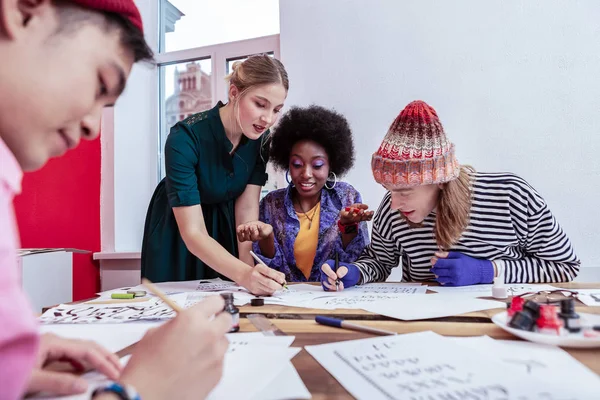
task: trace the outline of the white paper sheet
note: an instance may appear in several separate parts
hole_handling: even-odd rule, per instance
[[[505,303],[489,300],[460,296],[448,296],[437,294],[430,294],[426,295],[417,295],[400,297],[392,301],[384,301],[374,302],[365,305],[361,308],[368,311],[393,318],[404,320],[413,320],[437,318],[459,315],[465,313],[497,308],[506,308]]]
[[[278,337],[268,337],[259,332],[251,333],[230,334],[226,335],[231,344],[225,357],[223,376],[216,388],[209,394],[208,399],[253,398],[258,400],[310,399],[310,394],[301,380],[290,361],[301,349],[288,347],[294,340],[294,336]],[[100,385],[108,383],[107,378],[96,372],[91,372],[84,375],[90,386],[85,394],[74,396],[64,396],[60,397],[40,395],[32,398],[37,399],[88,400],[93,390]],[[125,366],[129,356],[120,360]],[[120,324],[119,327],[134,324]]]
[[[568,380],[569,386],[579,386],[592,389],[600,394],[600,377],[560,348],[553,346],[523,341],[495,340],[487,336],[478,337],[461,337],[449,338],[459,345],[467,347],[478,352],[483,355],[488,355],[506,364],[507,368],[513,369],[525,375],[532,376],[539,379],[557,382]],[[566,371],[568,371],[568,378],[566,378]]]
[[[311,395],[301,379],[292,363],[288,362],[286,366],[281,371],[262,391],[253,398],[255,400],[276,400],[299,399],[310,399]]]
[[[161,325],[164,321],[158,322],[133,322],[125,324],[99,324],[95,325],[87,324],[61,324],[41,325],[40,329],[42,333],[52,333],[65,338],[88,340],[95,341],[107,349],[112,352],[116,352],[140,340],[145,334],[150,329]]]
[[[273,346],[283,348],[288,347],[295,341],[295,336],[267,336],[260,332],[245,332],[241,333],[236,333],[225,334],[230,343],[229,351],[233,351],[243,347],[260,346]]]
[[[496,361],[488,355],[484,356],[478,353],[432,332],[418,333],[342,342],[315,346],[307,346],[306,350],[322,365],[351,393],[358,399],[448,399],[453,398],[486,399],[551,399],[594,398],[594,392],[584,388],[579,388],[559,382],[543,381],[506,368],[504,364]]]
[[[428,289],[442,294],[453,295],[459,295],[477,297],[492,297],[492,284],[482,284],[480,285],[475,285],[454,287],[444,286],[434,286],[428,287]],[[511,296],[518,295],[530,292],[534,292],[550,290],[555,290],[558,288],[545,284],[507,284],[505,285],[508,295]]]

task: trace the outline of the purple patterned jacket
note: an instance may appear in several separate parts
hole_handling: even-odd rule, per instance
[[[338,181],[333,189],[322,188],[320,219],[317,250],[310,276],[308,280],[295,264],[294,245],[300,226],[291,198],[291,186],[271,192],[261,201],[259,219],[273,226],[275,242],[275,254],[273,258],[266,258],[261,254],[258,242],[253,243],[253,251],[270,267],[284,273],[288,282],[320,281],[320,267],[327,259],[334,259],[337,250],[340,262],[353,262],[358,258],[365,246],[369,243],[367,222],[360,222],[357,236],[343,249],[340,233],[337,224],[341,208],[362,202],[360,194],[350,184]]]

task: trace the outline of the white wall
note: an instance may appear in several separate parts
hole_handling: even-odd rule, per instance
[[[371,154],[376,151],[390,124],[405,105],[412,100],[422,99],[436,108],[449,137],[456,145],[459,162],[470,164],[482,171],[512,171],[524,177],[542,194],[573,242],[585,267],[600,267],[596,249],[600,244],[598,204],[600,200],[600,31],[600,3],[596,0],[583,1],[545,0],[461,0],[447,1],[425,0],[404,1],[360,0],[280,0],[281,55],[290,77],[290,90],[287,105],[316,103],[335,108],[346,115],[354,130],[357,155],[355,167],[346,178],[359,189],[370,206],[376,209],[385,191],[373,181],[370,166]]]

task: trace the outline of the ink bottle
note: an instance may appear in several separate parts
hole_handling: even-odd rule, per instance
[[[569,298],[567,299],[561,300],[560,306],[561,310],[558,316],[563,320],[565,329],[572,333],[580,332],[582,328],[580,316],[574,311],[575,303],[573,298]]]
[[[229,292],[225,293],[220,293],[221,297],[225,300],[225,305],[223,311],[229,313],[232,317],[232,326],[229,332],[230,333],[239,331],[240,327],[239,326],[239,310],[234,304],[234,298],[233,293]]]
[[[514,301],[519,297],[513,299],[514,307],[512,317],[508,323],[508,326],[518,329],[529,331],[533,331],[536,321],[538,320],[540,307],[538,303],[530,300],[525,301],[523,304],[521,300]]]

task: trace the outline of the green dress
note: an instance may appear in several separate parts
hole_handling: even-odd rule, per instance
[[[243,136],[235,152],[231,156],[232,144],[227,137],[218,111],[223,105],[220,101],[214,108],[191,116],[172,127],[165,145],[165,156],[166,176],[158,185],[151,199],[145,222],[141,255],[141,275],[155,282],[208,279],[222,276],[189,252],[180,235],[172,208],[201,204],[204,220],[208,234],[218,242],[234,256],[238,257],[235,214],[235,201],[249,184],[263,186],[267,178],[266,170],[267,152],[263,142],[268,138],[268,131],[259,140],[251,140]]]

